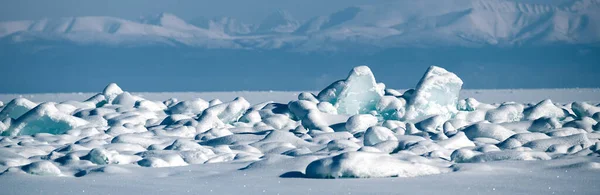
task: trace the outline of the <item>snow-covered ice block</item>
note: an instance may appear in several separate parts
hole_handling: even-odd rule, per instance
[[[330,151],[340,151],[344,150],[349,151],[355,151],[362,147],[358,144],[354,142],[349,140],[340,139],[338,140],[333,140],[328,143],[327,144],[326,148]]]
[[[588,138],[585,133],[580,133],[582,134],[578,134],[562,137],[554,137],[545,139],[541,139],[528,142],[523,144],[524,147],[528,147],[538,151],[542,151],[544,152],[548,150],[550,148],[554,146],[563,145],[570,147],[577,145],[580,145],[584,147],[582,148],[586,148],[594,144]]]
[[[199,133],[203,133],[213,128],[220,128],[225,127],[225,125],[218,117],[215,113],[211,112],[205,112],[198,118],[198,123],[195,127],[197,132]]]
[[[334,130],[330,128],[331,125],[343,123],[347,121],[349,117],[347,115],[343,115],[329,114],[321,112],[317,110],[310,110],[306,117],[306,118],[301,121],[302,126],[310,130],[319,129],[325,131],[332,131]]]
[[[273,142],[290,144],[295,147],[308,146],[314,146],[313,144],[306,141],[294,135],[293,133],[286,131],[285,131],[274,130],[269,132],[269,134],[258,142],[255,144],[257,145],[265,143],[275,143]]]
[[[10,125],[10,120],[9,122],[8,120],[9,124],[5,124],[4,122],[0,121],[0,133],[7,130]]]
[[[440,132],[442,125],[446,122],[446,118],[440,115],[435,115],[421,121],[414,125],[419,129],[427,132],[436,133]]]
[[[485,116],[485,120],[487,120],[493,123],[501,123],[519,121],[523,118],[523,114],[524,106],[521,104],[509,103],[505,103],[498,107],[499,108],[493,109],[488,111]]]
[[[572,127],[587,130],[585,131],[591,132],[593,129],[594,125],[598,124],[597,123],[595,120],[589,117],[581,117],[581,118],[576,120],[570,121],[564,124],[563,127]]]
[[[125,134],[114,137],[111,141],[111,143],[126,143],[139,145],[145,148],[149,147],[150,145],[157,144],[163,144],[165,140],[157,139],[153,139],[153,138],[140,135],[132,134]]]
[[[163,111],[167,109],[167,107],[161,102],[157,102],[146,100],[139,100],[141,101],[137,101],[134,106],[135,108],[144,109],[155,112]]]
[[[309,111],[314,110],[319,110],[316,103],[310,101],[304,100],[300,100],[296,101],[292,101],[288,104],[288,108],[290,112],[294,115],[295,118],[300,120],[304,119],[309,112]]]
[[[358,115],[351,116],[347,121],[345,125],[347,131],[354,134],[355,133],[366,131],[369,127],[377,125],[378,121],[377,117],[374,116],[369,114],[356,114]]]
[[[396,141],[398,140],[394,134],[391,130],[385,127],[379,126],[373,126],[369,128],[365,131],[364,138],[364,145],[367,146],[372,146],[385,141],[392,140]]]
[[[406,123],[396,120],[387,120],[382,123],[382,126],[386,127],[393,131],[398,128],[402,128],[405,129],[406,127]]]
[[[143,152],[136,154],[144,159],[137,161],[138,165],[146,167],[167,167],[180,166],[184,166],[188,165],[181,156],[178,151],[160,150],[149,151]]]
[[[61,112],[56,108],[54,103],[43,103],[19,117],[6,131],[2,132],[2,135],[14,136],[21,135],[32,135],[38,133],[62,134],[67,131],[83,125],[89,124],[88,122],[80,118],[75,117]]]
[[[589,117],[598,112],[600,112],[600,107],[595,106],[585,102],[574,102],[571,104],[571,108],[576,115],[580,118],[587,117],[585,116]]]
[[[521,123],[523,124],[528,123],[532,124],[527,128],[528,131],[533,132],[544,132],[551,131],[554,129],[561,128],[562,126],[560,122],[557,118],[540,118],[532,121],[512,122],[515,123]],[[505,123],[504,126],[510,126],[507,124],[513,124],[511,123]]]
[[[600,112],[597,112],[593,114],[591,118],[598,122],[600,122]]]
[[[183,101],[179,102],[173,106],[172,106],[168,108],[168,112],[171,114],[181,114],[194,115],[202,113],[203,111],[209,107],[209,103],[202,99],[198,98],[196,99],[187,101]]]
[[[4,106],[0,112],[0,121],[2,121],[8,118],[16,119],[30,110],[37,106],[37,104],[28,100],[29,99],[21,98],[15,98]]]
[[[444,148],[440,146],[431,140],[422,140],[424,141],[420,141],[413,145],[409,146],[405,149],[408,151],[418,155],[423,155],[433,151],[440,150],[444,150]]]
[[[233,101],[227,102],[220,104],[207,108],[203,111],[202,115],[211,114],[218,117],[223,123],[228,124],[235,122],[251,107],[248,101],[242,97],[236,97]]]
[[[472,141],[468,139],[468,137],[463,133],[465,132],[459,132],[445,140],[439,141],[437,144],[447,149],[452,149],[452,150],[461,148],[466,147],[474,147],[475,145]]]
[[[87,160],[88,160],[93,163],[99,165],[113,164],[117,162],[115,162],[115,156],[119,154],[118,153],[114,151],[110,151],[100,148],[94,148],[85,156],[81,158]]]
[[[317,105],[318,110],[320,110],[322,112],[330,114],[337,114],[337,110],[331,103],[327,102],[319,102]]]
[[[348,132],[331,132],[329,133],[324,133],[318,134],[313,136],[312,142],[315,143],[320,144],[324,144],[329,142],[333,140],[348,140],[352,138],[354,138],[353,135]]]
[[[34,175],[47,176],[60,176],[62,175],[61,171],[57,166],[52,163],[48,161],[37,161],[39,162],[34,162],[30,164],[23,166],[21,169],[27,173]]]
[[[191,116],[180,114],[173,114],[168,116],[161,121],[160,125],[171,125],[175,124],[179,121],[186,120],[193,120]]]
[[[113,100],[119,95],[121,95],[124,91],[115,83],[111,83],[105,87],[102,93],[102,94],[106,99],[107,103],[112,104]]]
[[[223,103],[220,99],[213,99],[209,101],[209,107],[217,105]]]
[[[319,101],[315,95],[311,93],[305,92],[303,92],[298,95],[298,100],[303,100],[310,101],[315,103],[319,103]]]
[[[287,116],[282,114],[277,114],[264,118],[263,121],[264,123],[274,128],[275,129],[292,129],[296,127],[297,126],[297,122],[294,121]]]
[[[311,162],[306,168],[306,176],[313,178],[365,178],[388,177],[412,177],[450,172],[450,169],[437,167],[425,164],[415,163],[399,160],[387,154],[364,152],[348,152],[336,156],[322,159]]]
[[[431,66],[419,82],[416,87],[414,94],[408,100],[406,114],[404,118],[407,121],[419,121],[432,115],[440,115],[447,119],[450,118],[458,112],[457,105],[459,94],[463,83],[461,79],[453,73],[449,72],[442,68],[435,66]]]
[[[564,112],[562,108],[560,108],[553,104],[551,100],[547,99],[540,102],[534,106],[528,108],[523,111],[524,119],[529,120],[533,120],[545,117],[550,118],[562,118],[566,117],[566,113]]]
[[[120,126],[116,125],[118,126],[113,126],[106,130],[106,134],[114,136],[117,136],[123,134],[132,133],[136,133],[148,131],[145,127],[140,125],[134,126],[130,127],[132,128],[123,127],[125,126]]]
[[[568,136],[576,134],[584,133],[588,133],[583,129],[574,128],[570,127],[568,127],[564,128],[554,129],[553,131],[545,132],[548,136],[555,137],[561,137]]]
[[[476,138],[489,138],[497,140],[501,142],[507,139],[515,134],[516,133],[500,125],[487,123],[477,123],[479,124],[472,125],[468,127],[463,130],[465,134],[470,140],[474,140]]]
[[[369,67],[365,66],[360,66],[353,68],[346,80],[341,80],[332,84],[323,90],[318,95],[318,99],[323,102],[329,102],[337,107],[338,113],[351,115],[368,113],[376,109],[376,106],[384,92],[385,86],[377,83],[374,76]]]
[[[390,88],[384,90],[386,96],[394,96],[399,97],[403,95],[400,91],[393,89],[388,89]]]
[[[157,115],[152,112],[143,110],[137,110],[139,111],[134,111],[116,114],[116,116],[112,117],[104,117],[108,119],[107,121],[110,126],[115,126],[128,124],[133,125],[144,125],[151,119],[157,119]]]
[[[176,139],[171,145],[167,146],[164,150],[173,150],[180,151],[199,150],[210,150],[193,141],[184,139]]]
[[[99,93],[89,98],[82,103],[84,103],[94,105],[96,107],[101,107],[105,105],[106,104],[108,104],[108,100],[107,99],[102,93]]]
[[[378,143],[370,147],[372,147],[377,149],[381,152],[389,154],[397,150],[399,145],[399,141],[395,140],[387,140]]]
[[[473,111],[477,109],[477,107],[481,104],[476,99],[472,98],[466,98],[468,99],[460,100],[459,99],[457,106],[458,110],[463,111]]]
[[[124,107],[134,107],[137,101],[141,101],[144,100],[143,98],[136,96],[133,95],[128,92],[123,92],[115,97],[112,101],[111,104],[116,105],[120,105]]]
[[[376,107],[377,112],[385,119],[388,120],[398,120],[403,118],[405,114],[406,110],[406,100],[403,98],[398,98],[394,96],[383,96],[377,104]]]
[[[193,164],[202,164],[215,155],[212,151],[213,150],[206,149],[204,150],[192,150],[184,151],[180,152],[180,154],[183,159],[186,163]]]
[[[233,133],[226,128],[213,128],[203,133],[196,135],[196,140],[202,140],[204,141],[226,136],[231,135],[233,135]]]

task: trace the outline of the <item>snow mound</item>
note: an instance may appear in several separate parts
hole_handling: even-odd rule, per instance
[[[310,163],[306,169],[306,176],[313,178],[365,178],[388,177],[412,177],[450,172],[450,169],[446,168],[442,168],[424,164],[415,163],[399,160],[389,155],[383,154],[364,152],[348,152],[333,157],[317,160]]]

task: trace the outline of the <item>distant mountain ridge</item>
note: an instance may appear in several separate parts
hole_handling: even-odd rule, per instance
[[[315,17],[306,21],[296,20],[288,11],[278,10],[258,24],[246,24],[228,17],[188,22],[172,14],[164,13],[134,21],[105,16],[94,16],[18,21],[0,22],[0,44],[18,45],[23,43],[48,45],[59,44],[103,45],[137,47],[152,45],[205,48],[282,50],[291,51],[333,51],[356,50],[367,48],[376,50],[389,48],[412,47],[464,46],[468,47],[489,46],[510,47],[528,45],[574,44],[593,45],[600,43],[600,0],[570,0],[557,3],[543,3],[546,1],[518,0],[450,0],[444,1],[422,0],[420,1],[397,1],[389,3],[373,5],[353,6],[328,15]]]

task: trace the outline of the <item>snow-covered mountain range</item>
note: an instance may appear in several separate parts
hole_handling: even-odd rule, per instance
[[[93,16],[0,22],[0,44],[57,44],[95,44],[137,47],[151,45],[183,47],[242,49],[277,49],[297,51],[335,51],[368,48],[380,49],[405,47],[460,46],[474,47],[483,46],[496,46],[507,47],[527,45],[579,44],[596,45],[600,42],[600,0],[568,0],[554,1],[520,0],[423,0],[415,1],[402,0],[381,4],[350,7],[328,15],[315,17],[306,21],[298,21],[288,12],[279,10],[270,15],[258,24],[246,24],[230,17],[193,21],[185,21],[172,14],[164,13],[135,20],[129,20],[104,16]]]

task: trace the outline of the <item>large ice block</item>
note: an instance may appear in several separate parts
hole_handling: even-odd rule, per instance
[[[238,121],[242,116],[250,107],[250,103],[242,97],[237,97],[232,101],[223,103],[206,108],[201,115],[207,114],[211,114],[219,118],[223,123],[228,124]]]
[[[107,103],[112,104],[113,100],[118,96],[125,92],[115,83],[111,83],[105,87],[102,93],[102,95],[104,95],[107,101]]]
[[[63,134],[67,131],[83,125],[88,124],[88,122],[82,119],[63,113],[57,109],[55,104],[50,102],[41,104],[24,114],[16,120],[14,124],[9,127],[6,131],[2,132],[2,135],[7,136],[30,135],[38,133]]]
[[[403,120],[410,121],[419,121],[433,115],[439,115],[448,119],[458,112],[457,107],[457,103],[460,91],[463,83],[461,79],[453,73],[449,72],[442,68],[435,66],[431,66],[427,71],[418,84],[412,97],[410,97],[408,101],[406,114]]]
[[[15,98],[4,106],[2,110],[0,112],[0,121],[5,120],[3,119],[9,118],[16,119],[36,106],[37,106],[37,104],[28,100],[24,98]]]
[[[369,113],[371,111],[376,110],[376,106],[383,95],[385,86],[381,84],[376,83],[375,79],[369,67],[365,66],[360,66],[353,68],[346,80],[338,81],[332,84],[318,94],[319,101],[324,101],[329,102],[335,106],[339,114],[349,114],[349,115]]]

